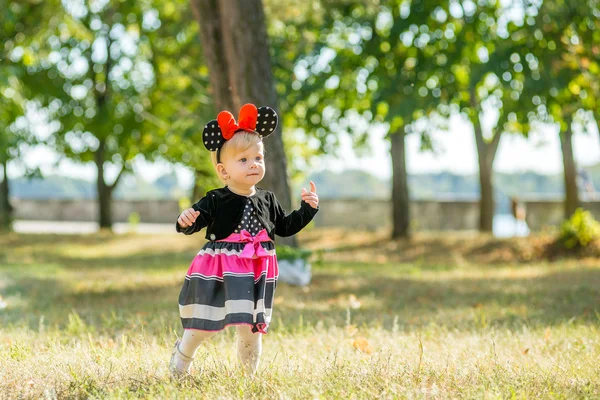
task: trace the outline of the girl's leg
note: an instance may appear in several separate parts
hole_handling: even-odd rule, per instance
[[[189,373],[192,361],[199,346],[205,341],[218,332],[214,331],[205,331],[189,329],[186,329],[181,340],[176,343],[176,347],[174,350],[174,355],[171,362],[171,368],[176,374]]]
[[[238,335],[238,356],[245,371],[248,375],[253,376],[257,369],[262,350],[262,334],[252,332],[252,327],[248,325],[238,325],[236,327]]]
[[[179,346],[179,350],[185,355],[192,358],[195,356],[196,351],[201,344],[203,342],[207,340],[219,331],[205,331],[190,329],[185,329],[181,342]]]

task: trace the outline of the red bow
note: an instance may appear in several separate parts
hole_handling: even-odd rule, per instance
[[[254,132],[257,124],[258,111],[256,106],[250,103],[243,105],[239,114],[239,125],[235,120],[232,114],[228,111],[223,111],[218,114],[217,121],[222,133],[223,138],[227,140],[231,139],[236,131],[241,130]]]

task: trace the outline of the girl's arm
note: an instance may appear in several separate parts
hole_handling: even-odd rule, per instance
[[[199,212],[199,214],[192,225],[187,227],[183,228],[176,221],[176,232],[183,233],[186,235],[190,235],[201,230],[209,224],[214,219],[214,211],[216,208],[216,199],[214,194],[210,193],[191,206],[192,210]]]
[[[280,204],[274,194],[271,193],[272,199],[271,198],[275,213],[275,234],[282,237],[291,236],[299,232],[311,221],[318,211],[318,207],[314,208],[303,200],[301,203],[300,208],[291,212],[292,213],[286,215],[285,211]]]

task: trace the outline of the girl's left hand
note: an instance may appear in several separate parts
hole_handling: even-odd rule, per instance
[[[316,188],[315,184],[311,181],[310,184],[311,188],[310,192],[307,192],[305,188],[302,189],[302,200],[309,204],[311,207],[316,209],[318,206],[319,200],[316,192]]]

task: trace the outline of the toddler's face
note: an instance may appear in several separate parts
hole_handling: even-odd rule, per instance
[[[247,149],[234,155],[230,155],[221,161],[222,162],[229,176],[227,182],[232,185],[245,187],[249,188],[257,184],[263,179],[265,174],[264,151],[264,146],[262,141],[253,145]]]

